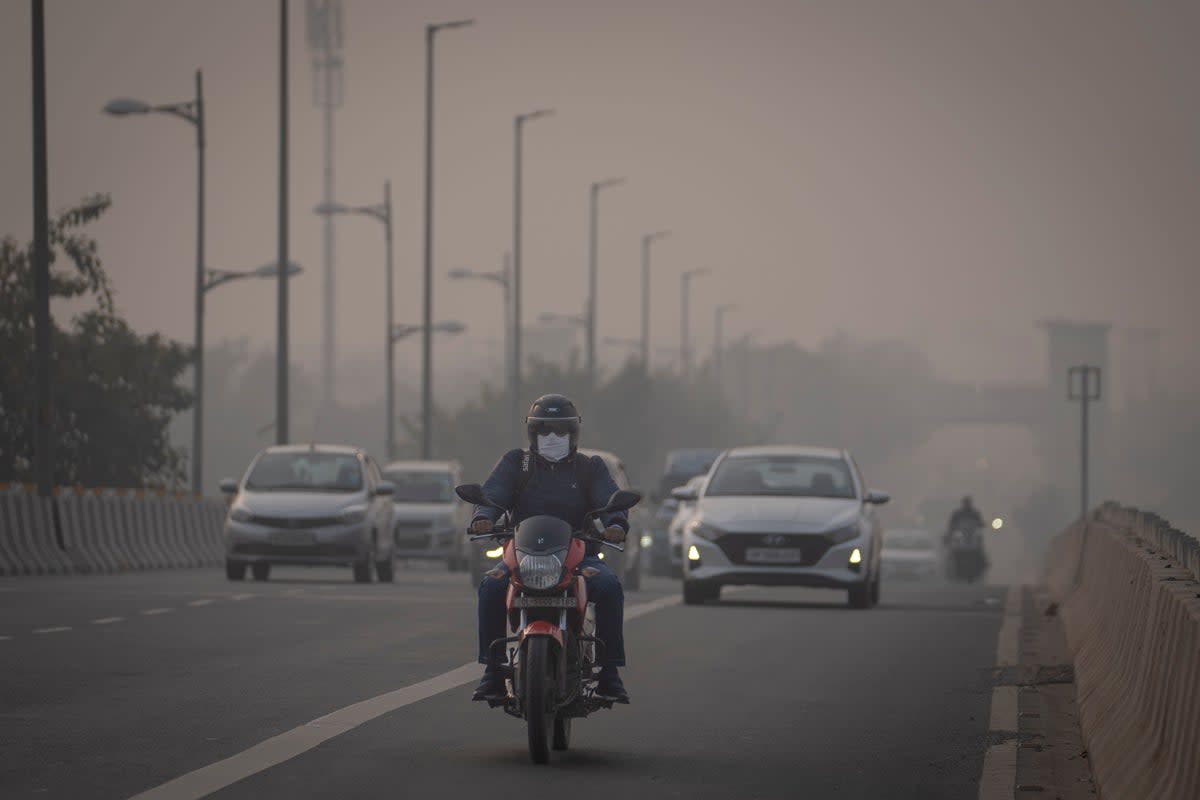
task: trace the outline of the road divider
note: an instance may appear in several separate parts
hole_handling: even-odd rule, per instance
[[[1194,800],[1200,796],[1200,626],[1200,546],[1194,538],[1170,527],[1161,517],[1109,503],[1080,520],[1053,541],[1049,554],[1045,581],[1062,617],[1078,687],[1077,699],[1082,732],[1100,794],[1106,800]]]
[[[57,490],[53,497],[39,497],[26,485],[0,485],[0,576],[36,575],[99,574],[136,570],[217,566],[224,560],[222,528],[226,506],[223,500],[140,490]]]

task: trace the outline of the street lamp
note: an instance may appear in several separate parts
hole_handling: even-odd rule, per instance
[[[391,330],[391,337],[395,342],[426,330],[427,326],[416,324],[395,324]],[[453,335],[466,331],[466,325],[458,321],[443,321],[427,327],[431,333],[445,333]]]
[[[684,271],[681,275],[681,336],[680,341],[681,373],[685,378],[690,373],[691,359],[689,336],[689,313],[690,283],[692,278],[709,274],[712,271],[708,268],[694,268]]]
[[[601,190],[625,183],[625,178],[612,178],[590,184],[589,224],[589,251],[586,348],[586,357],[588,392],[594,392],[596,375],[597,286],[598,282],[598,197]]]
[[[723,338],[723,317],[727,312],[736,308],[736,304],[727,303],[716,306],[714,310],[714,347],[713,358],[714,376],[718,386],[721,386],[722,378]]]
[[[318,204],[314,209],[315,213],[329,217],[339,214],[363,215],[376,219],[384,225],[385,235],[385,305],[386,311],[385,342],[385,375],[386,451],[389,459],[394,459],[394,357],[393,340],[389,334],[393,325],[393,220],[390,185],[389,180],[384,182],[384,200],[380,204],[353,206],[332,202]]]
[[[432,459],[432,338],[429,334],[433,331],[432,314],[433,254],[432,231],[433,199],[433,136],[434,38],[439,31],[466,27],[474,24],[474,20],[467,19],[426,25],[425,149],[424,216],[424,262],[423,323],[426,334],[423,339],[422,362],[422,459]]]
[[[203,337],[204,298],[206,277],[204,264],[205,226],[205,121],[201,70],[195,70],[195,99],[170,104],[154,105],[128,98],[113,99],[104,106],[104,112],[114,116],[159,113],[175,116],[192,124],[196,131],[197,169],[197,204],[194,336],[195,347],[194,384],[195,395],[191,473],[191,486],[193,494],[201,494],[203,490],[202,478],[203,456],[203,372],[204,368]]]
[[[206,270],[206,276],[203,288],[205,293],[221,285],[238,280],[254,278],[264,279],[277,277],[279,273],[278,262],[270,262],[252,270],[230,270],[210,268]],[[289,262],[287,272],[289,278],[295,276],[303,271],[302,267],[294,262]]]
[[[648,234],[642,236],[642,294],[641,325],[641,357],[644,370],[649,371],[650,346],[649,341],[650,311],[650,247],[653,242],[671,235],[669,231],[663,230]]]
[[[503,291],[505,351],[506,365],[505,369],[507,390],[510,394],[514,391],[513,360],[511,356],[514,338],[512,305],[511,301],[512,287],[510,258],[509,254],[505,253],[500,271],[478,271],[467,268],[455,268],[448,271],[448,277],[457,280],[480,280],[489,281],[500,286]],[[513,435],[516,435],[517,418],[512,416]]]
[[[525,123],[552,115],[555,109],[547,108],[516,115],[514,119],[514,153],[512,281],[513,328],[514,336],[512,351],[513,362],[512,367],[513,385],[510,390],[511,419],[520,419],[521,369],[521,358],[522,316],[521,312],[522,280],[521,242],[522,238],[522,165],[523,131]]]

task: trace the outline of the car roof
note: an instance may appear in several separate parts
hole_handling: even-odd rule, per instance
[[[843,450],[834,448],[796,445],[762,445],[731,448],[724,454],[728,457],[745,457],[779,455],[791,455],[805,457],[827,458],[844,460],[848,454]]]
[[[300,444],[273,445],[265,448],[263,452],[272,453],[285,453],[290,452],[294,453],[307,452],[349,454],[364,454],[362,449],[354,446],[311,443]]]
[[[460,468],[459,462],[452,460],[396,460],[382,465],[383,471],[395,471],[440,470],[453,471]]]

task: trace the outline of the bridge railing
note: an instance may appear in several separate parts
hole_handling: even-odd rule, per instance
[[[57,489],[51,497],[40,497],[24,484],[0,485],[0,576],[108,573],[135,570],[211,566],[219,565],[223,560],[222,526],[226,507],[225,500],[145,489]]]

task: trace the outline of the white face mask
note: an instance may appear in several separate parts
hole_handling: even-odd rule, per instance
[[[562,461],[570,452],[570,437],[566,435],[549,434],[549,435],[537,435],[537,446],[538,454],[547,460],[553,462]]]

